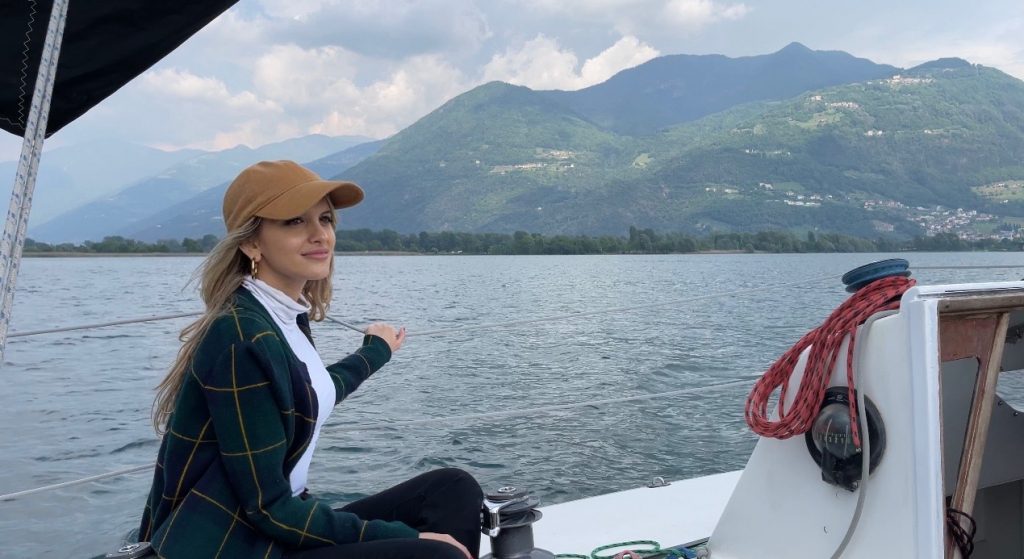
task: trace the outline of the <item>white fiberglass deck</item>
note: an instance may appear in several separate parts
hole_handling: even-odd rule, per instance
[[[653,540],[666,547],[682,544],[710,536],[740,476],[738,471],[673,482],[669,486],[654,488],[645,487],[548,506],[542,506],[543,518],[533,526],[536,546],[554,553],[588,554],[594,549],[602,545],[631,540]],[[490,552],[490,540],[485,536],[482,542],[481,556]]]

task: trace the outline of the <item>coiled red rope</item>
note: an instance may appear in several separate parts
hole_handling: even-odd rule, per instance
[[[875,313],[898,308],[900,295],[916,284],[915,280],[900,276],[893,276],[877,280],[858,290],[831,313],[824,323],[804,336],[775,362],[755,384],[746,402],[745,413],[746,421],[753,431],[762,436],[783,439],[809,432],[818,413],[843,341],[847,335],[851,338],[847,352],[847,384],[849,392],[850,414],[854,444],[859,448],[860,444],[853,376],[853,359],[857,327]],[[811,349],[792,409],[784,409],[790,379],[800,355],[810,345]],[[779,401],[779,418],[776,422],[769,419],[769,400],[776,389],[781,389]]]

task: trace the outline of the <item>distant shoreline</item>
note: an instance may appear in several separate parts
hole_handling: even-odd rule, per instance
[[[191,252],[187,253],[167,253],[159,252],[125,253],[83,252],[23,252],[23,258],[83,258],[106,257],[205,257],[208,253]],[[671,254],[684,255],[722,255],[745,254],[795,254],[793,253],[740,250],[708,250],[683,253],[615,253],[599,254],[595,253],[577,254],[542,254],[530,255],[504,254],[496,256],[631,256],[667,255]],[[353,252],[334,252],[338,256],[485,256],[489,254],[469,253],[448,253],[444,252],[430,253],[399,251],[357,251]],[[847,254],[857,254],[857,252],[848,252]]]
[[[87,258],[92,257],[204,257],[209,253],[195,252],[143,252],[139,253],[113,252],[26,252],[21,255],[26,258],[36,258],[81,257]],[[356,252],[336,252],[335,254],[341,256],[412,256],[429,255],[424,253],[393,251],[360,251]]]

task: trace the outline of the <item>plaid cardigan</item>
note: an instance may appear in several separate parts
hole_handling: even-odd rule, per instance
[[[246,289],[240,287],[228,312],[217,318],[200,344],[178,397],[159,451],[151,492],[141,520],[139,540],[151,542],[158,555],[165,558],[280,558],[282,551],[389,538],[417,538],[419,532],[402,523],[359,519],[355,514],[334,511],[328,504],[313,498],[293,497],[288,476],[310,442],[319,408],[305,365],[296,357],[266,310]],[[390,347],[380,337],[366,336],[360,349],[328,368],[339,402],[391,358]],[[298,318],[299,325],[309,337],[308,319],[305,313]]]

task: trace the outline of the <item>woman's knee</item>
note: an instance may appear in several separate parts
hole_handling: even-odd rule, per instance
[[[479,484],[471,474],[459,468],[448,467],[432,470],[421,475],[414,479],[412,483],[416,483],[421,487],[436,490],[442,489],[447,494],[455,493],[474,500],[482,500],[483,493]]]
[[[452,491],[462,496],[469,501],[475,502],[479,505],[483,498],[483,491],[477,480],[470,473],[458,468],[444,468],[437,471],[445,478]]]

